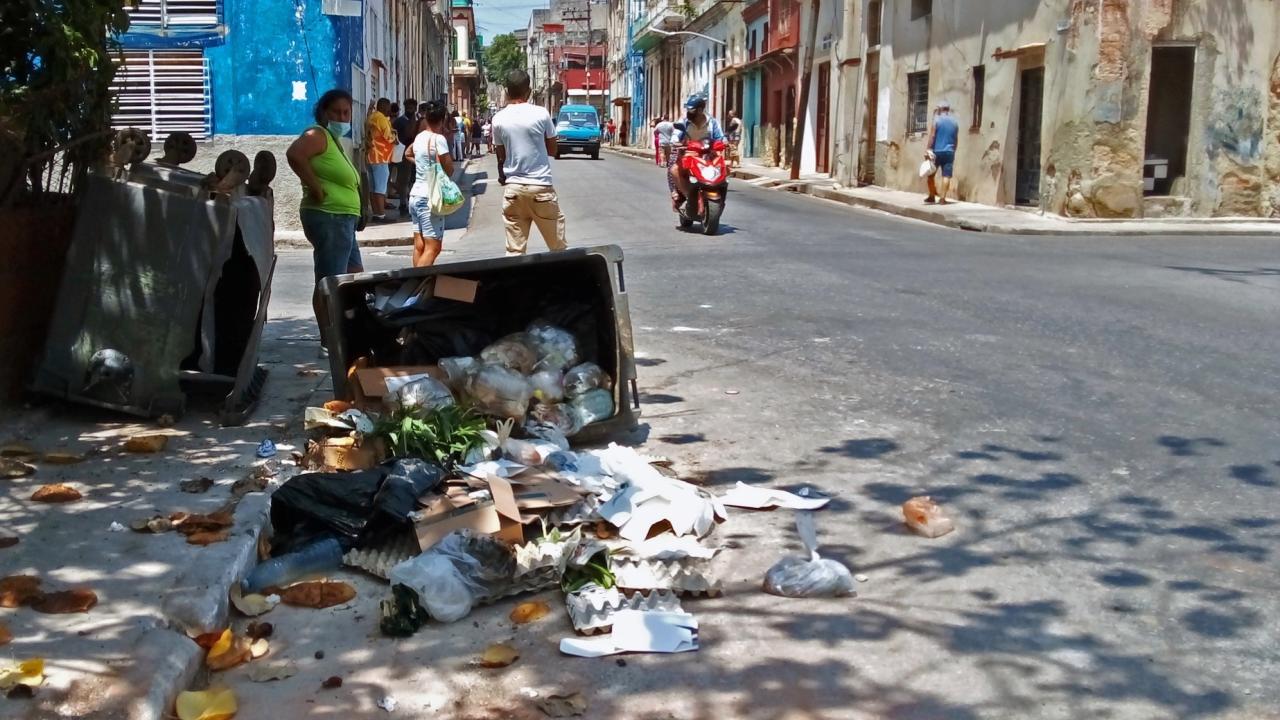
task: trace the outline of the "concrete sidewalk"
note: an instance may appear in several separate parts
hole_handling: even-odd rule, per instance
[[[1251,236],[1280,234],[1280,221],[1260,218],[1170,218],[1123,220],[1075,219],[1034,211],[954,201],[945,206],[924,204],[925,195],[873,186],[852,188],[841,187],[827,175],[806,174],[797,180],[791,180],[787,169],[760,165],[748,161],[733,170],[731,176],[757,187],[796,192],[852,206],[867,208],[947,227],[971,231],[1013,235],[1142,236],[1198,235]],[[607,149],[617,153],[653,161],[653,152],[644,148],[614,147]]]
[[[472,184],[478,173],[471,171],[483,158],[471,158],[456,166],[452,178],[457,183],[467,199],[466,205],[445,219],[445,243],[458,238],[466,232],[474,206],[472,199]],[[414,229],[407,217],[394,222],[372,223],[364,230],[357,233],[357,240],[361,248],[374,247],[391,247],[412,245]],[[275,248],[280,249],[311,249],[310,244],[301,230],[278,230],[275,234]],[[388,207],[388,217],[402,218],[398,209]]]

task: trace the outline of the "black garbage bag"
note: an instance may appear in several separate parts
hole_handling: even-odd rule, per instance
[[[439,486],[445,474],[440,466],[417,459],[399,459],[370,470],[340,473],[306,473],[295,476],[274,493],[271,500],[271,517],[273,532],[273,556],[302,548],[325,537],[335,537],[346,549],[376,545],[411,526],[409,515],[417,505],[418,498]]]

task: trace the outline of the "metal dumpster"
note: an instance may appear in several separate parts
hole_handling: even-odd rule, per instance
[[[126,178],[89,175],[79,206],[76,225],[43,355],[32,385],[34,390],[80,402],[146,416],[177,415],[185,410],[188,393],[211,391],[225,396],[221,420],[227,424],[243,422],[259,397],[267,371],[256,363],[276,260],[273,238],[272,199],[242,193],[210,199],[201,174],[139,162]]]
[[[547,320],[574,333],[582,360],[596,362],[614,378],[614,416],[589,425],[573,438],[575,442],[593,442],[635,429],[639,415],[633,340],[623,268],[623,252],[618,246],[602,246],[551,253],[445,264],[428,267],[326,277],[320,288],[320,324],[328,344],[335,398],[353,399],[353,388],[348,386],[348,372],[358,359],[367,359],[372,366],[406,366],[433,365],[445,357],[478,355],[487,345],[508,334],[524,330],[534,320]],[[453,278],[474,282],[474,297],[461,300],[433,295],[392,316],[376,310],[373,298],[406,289],[420,288],[430,279]]]

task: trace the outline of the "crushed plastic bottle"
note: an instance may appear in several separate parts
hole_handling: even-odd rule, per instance
[[[325,572],[339,567],[342,563],[343,549],[338,540],[331,538],[326,538],[305,547],[297,551],[273,558],[256,566],[241,583],[242,590],[246,593],[258,593],[266,588],[283,586],[293,581],[308,575]]]

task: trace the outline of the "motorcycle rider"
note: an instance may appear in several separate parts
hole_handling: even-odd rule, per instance
[[[676,123],[669,162],[669,187],[671,188],[673,208],[678,212],[681,201],[690,194],[688,172],[682,166],[679,160],[682,154],[676,148],[681,147],[688,141],[713,142],[726,139],[718,120],[706,113],[706,99],[696,94],[689,97],[685,103],[686,117],[684,121]]]

